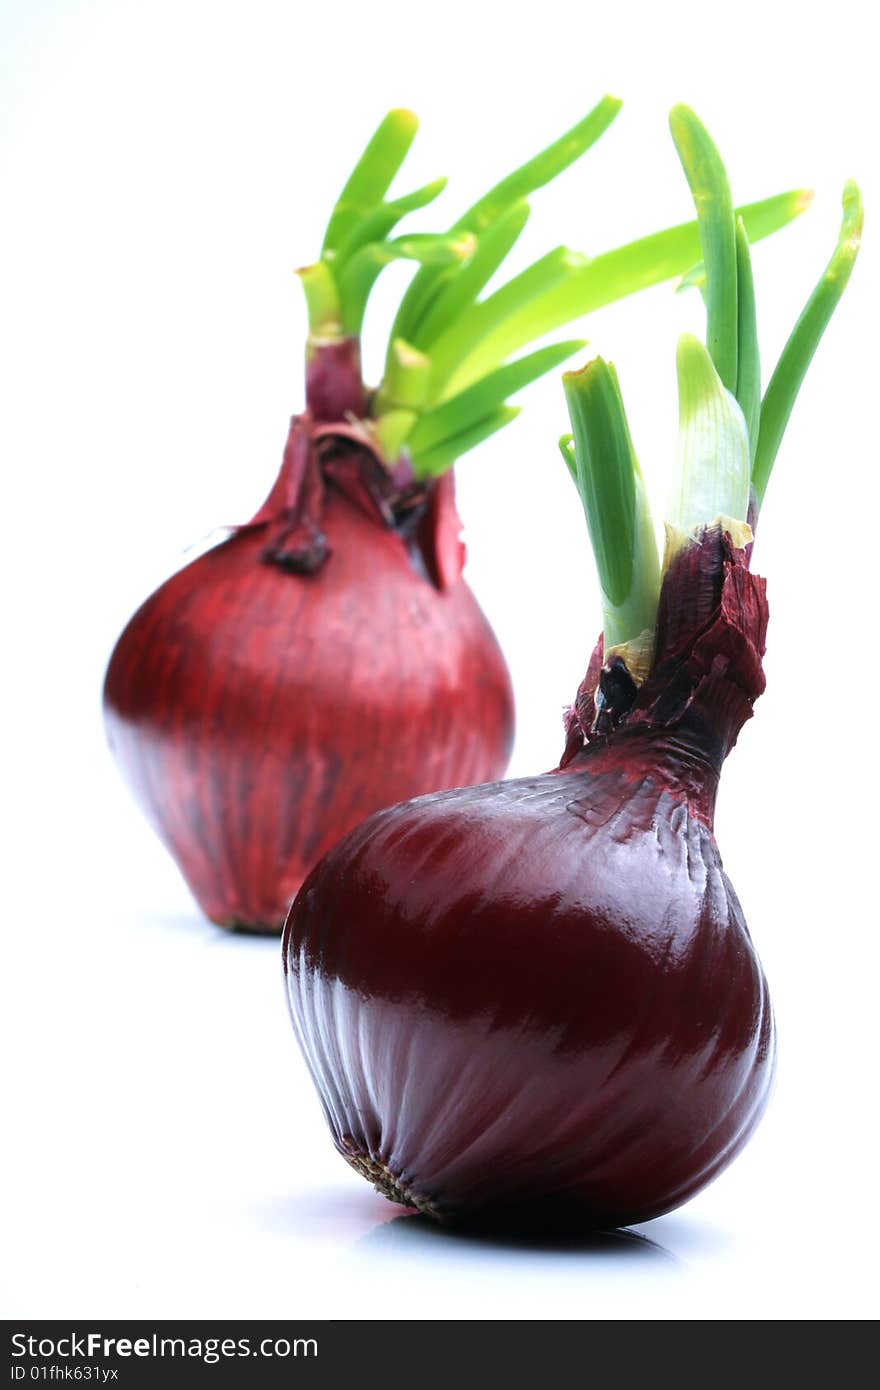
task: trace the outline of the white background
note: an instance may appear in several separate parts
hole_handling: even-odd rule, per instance
[[[877,455],[876,50],[866,6],[738,4],[623,5],[332,4],[5,0],[2,15],[2,434],[4,526],[4,1066],[9,1094],[4,1160],[4,1314],[35,1316],[742,1318],[867,1318],[876,1253],[877,763],[875,748]],[[248,518],[274,478],[290,412],[301,404],[302,309],[291,268],[315,256],[332,199],[371,128],[390,105],[412,105],[423,121],[402,188],[448,171],[448,220],[497,177],[572,123],[607,90],[627,99],[619,121],[582,163],[538,196],[515,266],[561,241],[592,252],[691,215],[664,118],[674,100],[694,104],[718,140],[740,201],[807,184],[818,191],[813,211],[755,254],[763,353],[770,365],[836,239],[842,180],[859,176],[867,198],[868,244],[793,418],[764,511],[755,563],[771,584],[769,687],[726,770],[717,833],[772,985],[782,1046],[777,1093],[759,1134],[732,1169],[683,1209],[640,1230],[646,1240],[561,1248],[493,1245],[434,1232],[381,1200],[335,1156],[284,1014],[277,943],[230,937],[202,922],[173,866],[132,804],[105,751],[98,703],[104,662],[129,613],[212,527]],[[470,578],[510,658],[520,710],[514,773],[542,770],[558,760],[561,710],[580,680],[600,616],[582,517],[555,450],[565,411],[556,377],[531,390],[522,419],[460,466],[460,501],[471,549]],[[675,450],[674,338],[700,322],[699,300],[664,288],[593,317],[587,334],[618,366],[642,463],[658,498]],[[383,280],[368,322],[373,363],[405,270]]]

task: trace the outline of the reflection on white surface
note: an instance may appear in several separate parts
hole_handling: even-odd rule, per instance
[[[611,1303],[633,1296],[634,1286],[649,1284],[666,1295],[685,1272],[674,1255],[648,1238],[627,1230],[566,1237],[479,1235],[448,1231],[417,1215],[392,1218],[355,1242],[337,1262],[333,1273],[350,1301],[359,1307],[358,1317],[422,1317],[435,1315],[462,1318],[589,1318],[600,1301],[606,1317]]]
[[[677,1264],[676,1257],[648,1237],[627,1229],[583,1232],[521,1232],[509,1231],[475,1232],[440,1226],[425,1216],[405,1214],[378,1226],[352,1248],[352,1256],[404,1258],[428,1256],[464,1264],[482,1257],[490,1259],[497,1254],[509,1258],[537,1256],[561,1256],[582,1257],[578,1263],[599,1265],[608,1260],[659,1258]]]
[[[676,1257],[655,1242],[634,1232],[616,1231],[580,1236],[517,1236],[463,1234],[439,1228],[420,1216],[401,1216],[360,1238],[337,1265],[337,1273],[355,1288],[379,1289],[366,1305],[376,1316],[385,1300],[407,1301],[413,1309],[411,1316],[423,1316],[426,1303],[455,1308],[455,1317],[482,1317],[485,1300],[492,1303],[497,1317],[556,1317],[552,1309],[566,1309],[566,1316],[586,1316],[599,1290],[604,1301],[616,1288],[618,1297],[634,1281],[648,1280],[666,1286],[684,1271]],[[412,1306],[414,1287],[418,1290],[416,1305]],[[481,1285],[492,1291],[479,1296]]]

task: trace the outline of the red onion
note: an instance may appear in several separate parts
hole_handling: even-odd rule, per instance
[[[340,1152],[390,1198],[447,1218],[539,1207],[548,1217],[562,1206],[597,1224],[623,1224],[652,1218],[685,1200],[712,1178],[746,1141],[766,1102],[774,1056],[773,1021],[764,978],[712,831],[719,768],[763,683],[760,664],[766,611],[761,584],[717,532],[691,551],[686,575],[667,578],[658,637],[658,666],[623,728],[577,747],[577,734],[594,723],[582,694],[564,767],[544,776],[426,796],[374,816],[326,856],[299,893],[286,926],[284,950],[294,1024]],[[706,628],[681,634],[665,616],[695,571],[712,604]]]
[[[560,247],[488,297],[479,297],[515,242],[529,213],[525,198],[576,160],[608,128],[621,103],[606,97],[578,125],[483,196],[447,233],[390,236],[399,219],[435,201],[444,179],[392,201],[385,196],[416,132],[410,112],[392,111],[367,146],[332,213],[320,260],[300,271],[309,310],[305,411],[293,420],[279,480],[251,522],[163,585],[132,618],[111,658],[104,691],[109,742],[141,805],[179,865],[205,914],[222,925],[277,932],[303,875],[325,850],[366,815],[402,797],[503,774],[510,748],[513,714],[509,678],[495,639],[461,576],[463,561],[450,470],[457,457],[508,423],[516,413],[505,400],[582,346],[568,341],[510,360],[512,354],[565,321],[685,268],[699,247],[694,224],[673,228],[590,261]],[[401,256],[420,264],[395,319],[381,384],[367,391],[360,370],[360,333],[369,292],[383,265]],[[806,200],[795,192],[744,209],[756,235],[765,235],[798,214]]]
[[[513,731],[513,706],[507,669],[493,634],[461,574],[464,555],[449,473],[414,510],[408,528],[389,528],[360,480],[381,470],[361,445],[338,453],[337,437],[329,437],[321,471],[335,480],[309,518],[309,529],[295,518],[296,509],[262,509],[257,520],[174,576],[143,604],[119,640],[106,677],[105,704],[109,740],[124,772],[207,917],[223,925],[278,930],[297,887],[312,864],[347,830],[386,803],[429,789],[501,775],[506,765]],[[294,420],[276,493],[292,490],[298,452],[308,449],[309,422]],[[300,577],[266,555],[290,556],[299,543],[303,560],[325,545],[332,556],[317,575]],[[313,487],[324,491],[316,468]]]
[[[761,402],[748,241],[736,225],[718,153],[692,113],[676,108],[673,132],[700,211],[710,351],[686,334],[679,348],[682,419],[681,466],[661,580],[654,534],[615,373],[601,358],[565,379],[575,437],[563,449],[584,503],[599,570],[606,626],[568,719],[566,751],[559,769],[542,776],[442,792],[384,810],[356,829],[315,867],[292,905],[282,948],[292,1021],[340,1154],[389,1198],[443,1219],[564,1217],[600,1227],[644,1221],[678,1206],[715,1177],[743,1146],[765,1108],[774,1067],[774,1022],[764,977],[714,836],[713,819],[720,769],[764,686],[762,663],[767,617],[764,581],[749,572],[752,528],[784,423],[813,350],[855,260],[861,223],[859,193],[849,186],[841,242]]]

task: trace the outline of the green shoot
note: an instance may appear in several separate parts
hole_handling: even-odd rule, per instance
[[[341,319],[342,312],[337,284],[328,266],[322,260],[296,271],[303,289],[307,306],[310,339],[337,338],[342,332]]]
[[[670,128],[696,207],[706,280],[705,295],[707,314],[707,345],[722,383],[733,392],[737,383],[737,260],[736,225],[728,180],[718,151],[703,125],[687,106],[675,106],[670,115]]]
[[[467,260],[473,253],[476,243],[472,235],[464,233],[455,236],[443,235],[418,234],[390,241],[369,243],[356,252],[343,271],[339,281],[339,294],[342,307],[342,326],[345,333],[352,336],[360,335],[368,297],[377,277],[384,266],[398,259],[411,259],[426,265],[444,266]]]
[[[860,246],[864,216],[861,194],[854,181],[848,181],[843,192],[843,217],[837,247],[788,340],[766,391],[760,413],[760,430],[753,468],[752,481],[758,504],[762,501],[783,434],[805,375],[819,342],[848,283]]]
[[[620,99],[606,95],[584,118],[549,146],[499,182],[459,219],[452,230],[483,231],[506,209],[552,181],[575,162],[598,141],[619,114],[623,104]]]
[[[737,377],[735,394],[744,416],[748,430],[750,458],[754,457],[757,442],[761,407],[761,376],[754,286],[748,238],[742,218],[736,218],[737,281]]]
[[[512,204],[479,238],[476,251],[467,266],[437,278],[433,298],[419,320],[415,337],[419,347],[428,348],[476,302],[478,296],[503,262],[520,235],[529,217],[529,205],[522,200]]]
[[[354,168],[335,206],[328,225],[322,248],[322,257],[326,257],[343,243],[363,216],[381,202],[410,149],[418,129],[418,120],[413,112],[403,109],[390,111],[380,124]]]
[[[396,339],[390,348],[384,379],[377,395],[374,411],[376,439],[383,457],[393,459],[398,457],[406,440],[419,418],[419,412],[425,402],[430,376],[430,360],[401,339]]]
[[[585,259],[563,247],[559,247],[542,258],[490,296],[460,315],[431,347],[432,371],[431,399],[436,401],[443,400],[482,376],[484,372],[465,374],[461,367],[476,346],[512,316],[556,287],[570,279],[572,273]],[[520,347],[542,335],[529,331],[515,348]],[[499,362],[485,363],[487,370],[493,370]],[[498,361],[510,355],[511,347]]]
[[[557,366],[585,346],[582,339],[553,345],[530,354],[491,373],[461,394],[423,414],[408,439],[408,448],[417,477],[422,472],[421,456],[476,424],[518,391]]]
[[[726,389],[706,347],[692,335],[684,334],[680,337],[677,359],[680,411],[679,462],[672,500],[667,519],[678,530],[685,533],[720,516],[745,522],[748,510],[751,466],[748,431],[744,414],[732,393]]]
[[[631,439],[614,367],[597,357],[580,371],[564,373],[563,381],[573,432],[573,441],[562,440],[563,455],[575,482],[584,509],[598,572],[603,601],[603,629],[606,650],[639,639],[644,631],[654,631],[660,581],[656,542],[645,491]]]
[[[410,194],[390,202],[381,203],[365,214],[352,230],[347,239],[330,258],[336,276],[359,248],[374,242],[381,242],[385,240],[400,220],[406,215],[429,205],[443,192],[448,182],[447,178],[439,178]]]
[[[376,413],[380,415],[390,408],[422,409],[426,398],[430,377],[430,359],[402,339],[396,339],[390,346],[385,375],[375,403]]]
[[[619,113],[623,102],[607,95],[580,121],[561,137],[499,182],[472,206],[451,228],[452,232],[471,231],[481,236],[514,204],[520,202],[555,178],[584,154],[605,132]],[[392,333],[418,342],[417,327],[431,299],[436,277],[428,271],[416,276],[402,302]]]
[[[492,412],[481,421],[449,438],[435,448],[422,454],[419,461],[419,476],[424,479],[436,476],[448,470],[457,459],[514,420],[520,412],[516,407],[502,406]]]

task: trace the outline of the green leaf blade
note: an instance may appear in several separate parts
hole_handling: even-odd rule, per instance
[[[603,630],[607,649],[639,638],[644,631],[653,632],[660,589],[659,563],[652,522],[615,372],[612,365],[597,357],[579,372],[564,373],[563,382],[573,433],[573,449],[565,437],[560,441],[563,457],[574,480],[584,509],[603,596]]]
[[[577,489],[579,485],[574,439],[571,433],[561,435],[558,442],[563,461]]]
[[[517,392],[558,366],[585,346],[584,340],[571,340],[539,350],[501,368],[466,390],[424,414],[408,439],[409,451],[416,457],[475,424]]]
[[[416,344],[423,350],[429,349],[443,333],[475,303],[478,296],[503,262],[518,239],[529,217],[529,204],[523,200],[511,204],[479,238],[476,252],[467,265],[438,279],[434,293],[420,316],[415,334]]]
[[[322,256],[335,251],[351,232],[362,215],[382,201],[410,149],[418,129],[418,120],[413,112],[405,109],[395,109],[387,114],[374,133],[356,164],[339,197],[330,218],[322,247]]]
[[[685,106],[675,106],[670,114],[670,130],[692,194],[697,213],[703,262],[706,275],[707,346],[723,383],[728,390],[735,391],[737,382],[737,248],[733,202],[725,169],[715,144],[693,111]]]
[[[815,352],[847,285],[860,249],[864,218],[864,210],[859,188],[852,180],[844,187],[842,220],[837,246],[784,348],[770,381],[762,404],[759,436],[752,473],[752,482],[759,507],[763,499],[776,456],[799,391]]]
[[[453,226],[452,231],[468,230],[481,235],[513,203],[523,200],[556,177],[584,154],[606,131],[621,109],[622,101],[606,95],[585,117],[551,144],[497,183],[461,216]],[[430,303],[437,280],[436,271],[422,271],[415,277],[402,302],[393,330],[394,336],[402,336],[411,341],[418,341],[421,316]]]
[[[444,442],[413,461],[413,468],[417,478],[422,479],[437,476],[447,471],[461,456],[486,440],[517,418],[520,412],[516,407],[503,406],[499,408],[470,428]]]
[[[556,140],[500,181],[464,213],[453,230],[467,230],[479,233],[491,224],[502,211],[516,201],[522,200],[550,182],[579,159],[602,136],[619,114],[623,104],[620,99],[605,95],[588,114]]]
[[[420,210],[435,201],[445,189],[449,180],[445,178],[439,178],[409,194],[390,202],[383,202],[362,216],[345,241],[332,256],[331,263],[335,274],[339,274],[342,268],[361,247],[373,242],[381,242],[387,238],[401,219],[412,212]]]
[[[745,418],[749,438],[750,456],[754,458],[760,425],[761,403],[761,374],[754,285],[749,244],[742,218],[738,218],[736,226],[737,275],[737,368],[736,397]]]
[[[397,259],[412,259],[424,265],[446,266],[468,259],[475,249],[475,239],[471,234],[461,233],[456,235],[416,234],[388,241],[373,243],[358,250],[343,271],[339,279],[339,294],[343,328],[346,334],[360,335],[367,302],[374,283],[383,268]]]
[[[441,401],[467,387],[498,365],[502,359],[482,360],[478,370],[473,365],[479,345],[503,330],[510,317],[519,317],[532,302],[540,303],[546,295],[567,282],[584,259],[563,246],[550,252],[504,285],[492,295],[461,314],[435,342],[430,351],[433,366],[432,381],[432,400]],[[528,332],[520,346],[524,345],[537,335]]]

